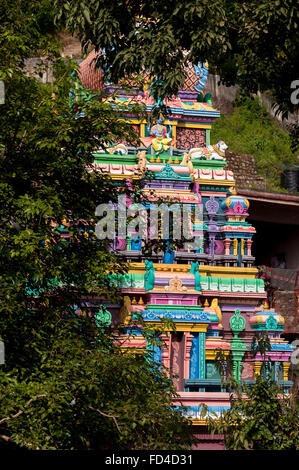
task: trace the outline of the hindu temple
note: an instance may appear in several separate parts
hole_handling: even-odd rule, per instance
[[[164,102],[168,110],[166,117],[160,114],[150,127],[147,120],[136,117],[126,108],[123,118],[133,126],[140,139],[140,145],[136,147],[120,142],[94,153],[94,169],[109,174],[114,181],[144,179],[143,193],[149,195],[145,210],[149,214],[152,207],[165,198],[175,206],[181,217],[189,212],[195,215],[189,219],[196,243],[185,240],[179,246],[165,243],[164,248],[149,255],[144,252],[142,238],[128,232],[125,238],[113,241],[112,248],[130,264],[129,272],[117,281],[123,298],[123,304],[104,303],[114,320],[120,315],[122,323],[128,324],[136,313],[142,314],[144,321],[156,325],[164,319],[171,319],[176,328],[163,333],[161,347],[155,347],[155,361],[160,361],[172,375],[182,403],[186,405],[201,449],[223,448],[222,439],[208,435],[205,421],[200,414],[200,405],[204,403],[208,409],[217,413],[229,407],[229,394],[215,365],[216,356],[219,351],[232,360],[234,377],[238,382],[253,383],[262,366],[262,357],[253,355],[251,350],[252,338],[266,330],[272,345],[266,356],[271,360],[273,377],[287,393],[292,384],[288,377],[292,347],[281,337],[284,327],[284,318],[269,307],[263,279],[258,278],[252,248],[256,229],[246,221],[250,208],[248,200],[238,194],[233,172],[227,169],[225,154],[227,146],[222,140],[211,146],[211,134],[214,122],[221,114],[213,107],[211,94],[204,92],[208,71],[208,63],[186,66],[186,79],[176,96]],[[110,84],[104,85],[102,72],[93,66],[94,51],[81,63],[78,74],[82,88],[116,90]],[[148,85],[142,90],[130,93],[120,90],[110,98],[118,105],[127,105],[133,100],[142,103],[149,115],[157,104],[151,94]],[[147,344],[142,335],[124,329],[123,348],[136,354],[146,352]],[[170,217],[173,234],[176,216]]]

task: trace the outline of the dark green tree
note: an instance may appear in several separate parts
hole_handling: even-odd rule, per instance
[[[282,388],[277,385],[271,374],[271,364],[267,358],[266,352],[272,348],[267,334],[263,334],[258,337],[254,337],[251,350],[254,356],[259,352],[263,358],[261,370],[254,383],[249,386],[243,383],[239,384],[229,376],[227,380],[227,385],[230,390],[230,408],[219,415],[211,414],[207,417],[210,432],[224,435],[224,442],[227,449],[236,450],[299,450],[299,433],[298,420],[299,416],[298,395],[296,391],[288,395],[284,394]],[[227,365],[219,354],[219,367],[222,371],[224,366],[227,370]],[[205,415],[208,410],[204,410]]]
[[[156,78],[152,88],[156,98],[170,96],[177,91],[184,78],[184,66],[187,60],[196,63],[208,59],[212,69],[217,71],[222,81],[227,84],[238,84],[249,93],[270,91],[284,113],[298,109],[298,103],[292,102],[291,98],[293,82],[298,80],[299,44],[298,36],[299,8],[297,3],[290,0],[249,0],[243,1],[217,0],[213,2],[206,0],[195,1],[187,0],[177,0],[167,3],[160,0],[152,2],[140,0],[116,1],[99,0],[94,2],[74,0],[56,0],[57,12],[57,22],[62,21],[70,32],[77,33],[85,49],[93,45],[96,49],[106,51],[97,61],[109,79],[116,83],[122,77],[144,70]]]
[[[94,148],[121,138],[132,141],[135,137],[129,127],[119,119],[120,113],[95,95],[92,100],[82,93],[71,107],[69,92],[72,85],[71,73],[76,65],[59,59],[53,38],[52,22],[48,25],[47,34],[43,34],[45,16],[41,8],[49,8],[49,3],[28,2],[6,0],[0,6],[0,77],[5,83],[5,103],[1,105],[0,122],[0,338],[5,344],[5,363],[0,370],[0,440],[33,449],[122,449],[189,448],[193,439],[190,421],[182,416],[182,410],[172,408],[173,386],[164,371],[153,363],[150,353],[137,356],[122,353],[120,330],[113,327],[97,328],[93,320],[94,311],[86,302],[117,299],[118,292],[109,285],[109,273],[124,273],[128,266],[110,250],[109,240],[99,240],[94,236],[95,210],[98,204],[116,201],[119,193],[127,193],[139,199],[141,186],[127,187],[126,183],[116,186],[108,177],[91,169]],[[29,57],[43,57],[52,61],[56,79],[52,85],[43,85],[37,79],[27,76],[24,66]],[[145,331],[149,340],[152,333]]]

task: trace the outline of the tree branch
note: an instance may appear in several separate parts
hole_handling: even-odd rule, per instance
[[[121,435],[121,431],[116,419],[116,416],[113,415],[109,415],[105,413],[98,409],[92,408],[94,407],[89,406],[89,408],[93,410],[106,417],[111,418],[113,419],[118,430]]]
[[[6,417],[0,420],[0,424],[1,424],[8,421],[12,419],[14,419],[18,417],[23,413],[24,413],[24,410],[19,410],[17,413],[9,417]],[[41,394],[43,395],[38,395],[28,400],[25,405],[24,408],[27,408],[31,403],[33,401],[46,397],[46,394]]]

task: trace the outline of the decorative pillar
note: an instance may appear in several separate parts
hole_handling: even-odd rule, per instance
[[[199,377],[199,337],[198,333],[194,333],[196,334],[192,334],[192,342],[190,354],[189,371],[189,378],[194,379],[198,379]]]
[[[251,251],[252,243],[253,243],[251,239],[247,239],[247,256],[251,256]]]
[[[236,238],[234,238],[233,243],[233,255],[237,255],[238,253],[238,239]]]
[[[145,137],[145,123],[147,122],[143,121],[140,125],[140,137]]]
[[[231,345],[233,364],[233,374],[236,381],[240,383],[241,379],[242,361],[244,355],[247,348],[246,344],[238,337],[239,333],[244,330],[245,326],[245,320],[240,314],[240,310],[236,308],[235,314],[230,319],[230,326],[234,336],[232,340]]]
[[[278,361],[274,361],[274,379],[277,384],[279,381],[279,370],[280,362]]]
[[[214,220],[219,208],[219,204],[216,200],[214,196],[211,196],[209,200],[206,202],[205,207],[207,211],[209,219],[207,223],[208,228],[209,244],[209,253],[211,256],[212,260],[214,260],[215,248],[215,242],[216,234],[218,233],[219,229],[218,225],[217,224]]]
[[[206,146],[209,146],[210,144],[210,129],[207,129],[206,132]]]
[[[244,256],[244,249],[245,243],[245,239],[242,238],[241,241],[241,256]]]
[[[192,344],[193,335],[189,332],[185,332],[184,335],[184,341],[185,339],[184,348],[184,379],[189,379],[190,365],[190,359]]]
[[[199,379],[205,379],[205,337],[206,333],[204,332],[199,332]]]
[[[290,362],[283,362],[283,379],[284,381],[288,381],[288,375],[290,364]]]
[[[225,255],[230,255],[230,251],[231,239],[229,238],[225,238],[224,242],[225,250]]]
[[[162,364],[166,367],[169,372],[170,368],[170,358],[171,338],[171,334],[169,333],[170,334],[165,334],[161,335],[162,343],[166,344],[165,345],[165,347],[163,344],[161,357]]]
[[[255,375],[256,376],[260,375],[261,365],[262,367],[262,361],[254,361],[254,365]]]
[[[171,145],[175,148],[176,148],[176,125],[172,125],[172,134],[173,142],[175,142]]]

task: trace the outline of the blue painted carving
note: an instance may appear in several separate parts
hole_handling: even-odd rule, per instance
[[[153,346],[153,361],[157,363],[161,363],[162,361],[162,351],[161,346],[160,346],[156,344],[154,345]]]
[[[205,332],[200,332],[199,335],[199,378],[201,379],[205,379]]]
[[[131,251],[140,251],[141,249],[141,244],[142,242],[140,238],[135,238],[137,239],[132,239],[131,242]]]
[[[193,336],[191,349],[190,356],[190,364],[189,375],[191,379],[198,379],[199,377],[199,334],[194,332]]]
[[[208,313],[209,312],[204,312],[202,308],[198,311],[192,312],[185,309],[171,311],[167,309],[167,305],[165,309],[159,309],[155,310],[147,309],[143,311],[143,319],[147,321],[161,321],[161,319],[171,319],[177,322],[206,322],[217,321],[217,317]]]
[[[174,250],[170,247],[169,246],[169,241],[167,241],[165,245],[166,245],[166,249],[165,250],[163,259],[163,263],[168,264],[173,264],[174,260],[175,254]]]
[[[208,68],[206,60],[205,63],[200,62],[199,61],[197,65],[194,65],[194,69],[196,74],[199,78],[199,79],[196,86],[194,87],[199,93],[203,89],[207,80],[208,74]]]

